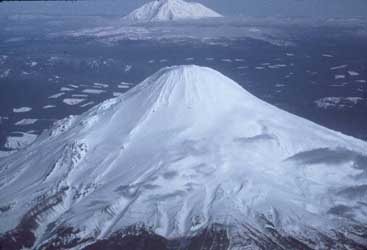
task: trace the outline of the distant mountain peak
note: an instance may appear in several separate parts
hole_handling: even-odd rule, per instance
[[[123,18],[124,20],[136,22],[144,22],[167,21],[174,20],[191,19],[195,19],[215,17],[221,17],[221,15],[214,11],[199,3],[191,2],[187,2],[183,0],[156,0],[146,4],[135,10],[128,15]]]

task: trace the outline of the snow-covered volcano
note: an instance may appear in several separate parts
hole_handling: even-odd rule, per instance
[[[124,20],[141,22],[160,21],[178,20],[185,19],[196,19],[214,17],[220,17],[221,15],[199,3],[191,2],[187,2],[183,0],[155,0],[150,2],[135,10],[123,18]]]
[[[9,249],[21,249],[25,244],[42,249],[77,249],[112,236],[133,225],[143,225],[153,233],[169,239],[188,239],[215,225],[220,225],[226,232],[230,249],[343,249],[363,249],[366,243],[367,206],[366,202],[367,182],[367,143],[327,129],[279,109],[256,98],[236,83],[215,70],[196,66],[178,66],[162,69],[122,96],[105,102],[78,117],[71,117],[58,123],[27,148],[0,161],[0,242]]]

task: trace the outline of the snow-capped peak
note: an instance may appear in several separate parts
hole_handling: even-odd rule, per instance
[[[156,0],[151,2],[150,2],[135,10],[128,15],[123,18],[124,20],[131,21],[145,22],[156,21],[167,21],[171,20],[192,19],[196,19],[212,17],[220,17],[221,15],[199,3],[189,2],[182,0]]]
[[[0,234],[12,239],[21,232],[35,235],[34,249],[48,249],[47,244],[51,246],[63,244],[60,249],[81,249],[85,245],[110,236],[132,225],[143,224],[159,235],[169,238],[187,238],[212,225],[223,225],[231,242],[238,242],[237,235],[243,236],[242,247],[254,242],[245,237],[254,237],[264,242],[270,239],[284,249],[288,247],[289,241],[280,242],[274,235],[274,231],[303,243],[304,249],[322,249],[324,243],[330,244],[329,238],[337,242],[338,232],[351,232],[358,227],[364,230],[367,222],[365,196],[367,181],[367,168],[366,143],[327,129],[277,108],[260,100],[217,71],[200,66],[177,66],[162,69],[122,96],[105,102],[78,117],[71,117],[55,124],[52,130],[44,134],[26,149],[0,160]],[[343,234],[342,242],[351,248],[359,244],[367,244],[366,240],[353,233],[351,242],[346,241],[347,234]]]

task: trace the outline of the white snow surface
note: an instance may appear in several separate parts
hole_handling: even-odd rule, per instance
[[[66,92],[60,92],[62,93],[58,93],[48,97],[48,99],[56,99],[66,94],[64,93]]]
[[[363,101],[363,98],[359,97],[325,97],[315,101],[315,104],[320,108],[326,109],[333,108],[348,108],[352,107],[357,104],[361,101]]]
[[[220,14],[210,9],[199,3],[191,2],[187,2],[183,0],[155,0],[146,4],[135,10],[123,18],[123,20],[135,22],[145,22],[168,21],[173,20],[192,19],[196,19],[214,17],[221,17]]]
[[[10,155],[16,151],[0,151],[0,158],[6,157]]]
[[[128,40],[163,40],[168,39],[173,42],[182,42],[183,39],[194,39],[209,45],[214,45],[227,46],[230,41],[222,39],[224,37],[230,40],[238,38],[249,38],[268,42],[277,46],[290,46],[294,45],[293,41],[288,31],[287,32],[282,29],[275,28],[265,24],[263,20],[254,20],[246,18],[233,19],[229,18],[208,18],[206,19],[184,19],[171,22],[150,22],[148,26],[146,22],[114,22],[107,25],[92,28],[63,32],[57,35],[77,37],[90,37],[96,39],[101,42],[109,44],[113,44],[119,41]],[[265,21],[273,24],[279,22],[273,19]],[[289,21],[285,22],[281,21],[280,26],[289,25]],[[256,32],[253,31],[254,27],[258,27]],[[155,61],[150,60],[150,64]]]
[[[11,69],[6,69],[5,71],[4,69],[2,73],[0,73],[0,79],[5,78],[7,78],[9,75],[11,71]]]
[[[38,120],[39,119],[24,118],[26,119],[22,119],[14,124],[17,126],[22,126],[31,125],[37,122]]]
[[[325,128],[279,109],[255,97],[229,78],[212,69],[196,66],[176,66],[164,68],[124,94],[94,107],[81,116],[68,118],[55,124],[51,130],[42,134],[34,143],[25,149],[0,160],[0,206],[12,205],[10,210],[0,214],[0,234],[13,229],[30,210],[37,215],[36,221],[41,225],[53,222],[55,227],[68,226],[79,229],[78,236],[84,238],[91,236],[100,239],[130,225],[141,222],[151,227],[155,233],[170,238],[188,236],[207,226],[217,223],[228,225],[234,230],[245,223],[255,226],[259,224],[257,215],[264,215],[277,229],[290,235],[304,234],[310,237],[316,232],[328,233],[335,229],[346,228],[350,225],[367,223],[364,195],[348,195],[348,190],[367,184],[366,174],[367,144],[362,141]],[[39,239],[45,240],[49,237],[44,226],[40,226],[35,231]],[[336,213],[338,206],[342,206],[347,213]]]
[[[65,104],[73,106],[81,103],[86,100],[82,98],[66,98],[63,100],[63,104],[64,102]]]
[[[18,132],[16,132],[22,135],[18,136],[11,136],[7,137],[4,147],[11,150],[16,150],[21,149],[27,146],[33,142],[37,137],[37,135],[30,133]]]
[[[349,70],[348,73],[350,76],[359,76],[360,74],[359,73],[355,71]]]
[[[97,89],[85,89],[81,92],[89,94],[100,94],[106,92],[105,90]]]
[[[28,107],[21,107],[19,108],[13,108],[13,112],[16,113],[23,113],[28,112],[32,110],[32,108]]]
[[[41,108],[46,109],[54,108],[57,106],[54,105],[46,105]]]

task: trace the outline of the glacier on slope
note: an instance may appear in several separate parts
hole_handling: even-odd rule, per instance
[[[187,2],[183,0],[155,0],[148,3],[135,10],[122,19],[126,21],[141,22],[167,21],[171,20],[192,19],[196,19],[214,17],[221,17],[221,15],[199,3],[191,2]]]
[[[101,239],[107,238],[120,230],[136,224],[146,225],[156,234],[170,239],[189,237],[212,225],[224,225],[231,243],[231,249],[248,244],[254,244],[250,235],[256,234],[271,238],[274,231],[297,240],[311,249],[323,249],[325,242],[338,242],[343,235],[343,245],[337,249],[360,249],[366,243],[367,206],[366,202],[367,182],[367,143],[330,130],[279,109],[258,99],[231,80],[215,70],[197,66],[176,66],[162,69],[125,94],[102,103],[80,116],[67,118],[55,124],[53,128],[41,135],[32,145],[0,161],[0,235],[12,237],[27,225],[35,236],[33,247],[41,247],[63,236],[63,249],[71,249],[70,242],[77,242],[77,249]],[[72,235],[59,235],[63,228],[72,228]]]

